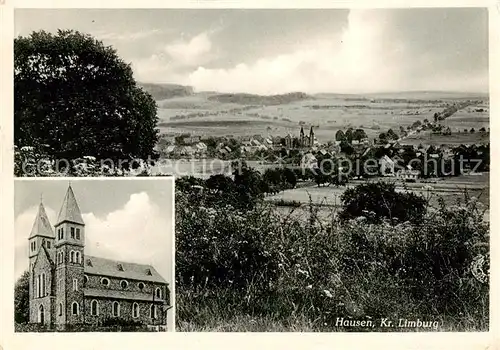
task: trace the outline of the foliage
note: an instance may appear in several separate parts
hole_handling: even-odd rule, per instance
[[[15,322],[20,324],[24,324],[29,322],[29,271],[25,271],[21,276],[16,282],[14,290],[14,318]]]
[[[422,197],[412,192],[396,192],[394,183],[375,182],[358,185],[354,188],[349,188],[342,194],[341,198],[343,205],[343,209],[340,215],[344,219],[349,219],[359,217],[364,217],[370,222],[378,223],[383,219],[389,219],[392,224],[406,221],[419,222],[425,214],[426,206],[426,200]]]
[[[14,130],[15,145],[19,147],[45,145],[46,154],[52,159],[74,159],[87,155],[92,155],[98,159],[130,159],[135,158],[146,159],[153,154],[153,148],[157,140],[157,107],[152,97],[137,85],[133,77],[131,67],[118,57],[115,50],[90,36],[74,31],[59,31],[55,35],[43,31],[33,32],[29,37],[19,37],[14,40],[14,89],[15,93]]]
[[[372,224],[362,217],[342,222],[337,220],[334,215],[326,221],[318,220],[316,208],[310,207],[306,218],[292,216],[283,216],[270,206],[260,205],[248,210],[238,210],[230,206],[211,207],[194,203],[183,193],[178,193],[176,203],[176,269],[177,325],[192,330],[221,330],[220,322],[245,318],[268,324],[280,324],[284,329],[326,331],[335,330],[335,318],[375,319],[383,317],[433,319],[441,321],[439,330],[488,330],[489,257],[488,252],[489,235],[487,226],[482,220],[482,207],[471,197],[454,206],[441,206],[425,212],[419,223],[403,222],[392,226],[386,223]],[[355,328],[341,330],[362,331],[367,329]],[[242,330],[224,326],[222,330]],[[250,330],[273,330],[259,327]]]

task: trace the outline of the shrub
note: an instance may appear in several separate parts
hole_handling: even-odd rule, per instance
[[[341,218],[348,219],[359,217],[366,217],[369,222],[380,222],[384,218],[389,219],[391,223],[409,221],[416,222],[420,221],[425,213],[427,201],[421,196],[410,192],[396,192],[395,185],[391,183],[378,182],[362,184],[348,189],[341,196],[343,210],[341,214]]]
[[[362,216],[340,221],[334,214],[324,221],[319,219],[317,208],[310,206],[305,217],[283,216],[272,207],[262,203],[249,210],[237,210],[229,206],[208,207],[194,203],[184,193],[178,193],[176,201],[176,267],[177,325],[195,330],[219,329],[220,322],[240,322],[242,316],[296,330],[299,323],[308,329],[323,331],[335,330],[336,317],[363,319],[383,317],[433,319],[440,321],[440,330],[488,330],[488,292],[489,228],[482,221],[481,207],[477,201],[467,200],[454,206],[441,206],[422,213],[419,222],[403,221],[390,223],[383,220],[376,222]],[[362,331],[368,329],[356,328],[341,330]]]

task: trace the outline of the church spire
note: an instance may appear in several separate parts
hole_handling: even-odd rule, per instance
[[[64,200],[59,213],[57,221],[56,226],[64,222],[69,222],[84,225],[83,219],[78,205],[74,194],[72,189],[71,184],[69,184]]]
[[[54,232],[50,223],[44,207],[42,201],[40,201],[38,212],[29,237],[30,239],[36,236],[51,238],[55,238]]]

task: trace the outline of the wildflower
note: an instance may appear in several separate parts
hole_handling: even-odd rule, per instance
[[[334,298],[333,297],[332,293],[328,290],[323,290],[323,294],[324,293],[326,297],[330,298]]]

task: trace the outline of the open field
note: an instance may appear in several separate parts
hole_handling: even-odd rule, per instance
[[[487,208],[489,208],[489,173],[484,173],[481,175],[475,175],[461,176],[453,178],[441,179],[428,183],[421,182],[417,183],[407,183],[406,187],[413,192],[421,194],[425,197],[430,198],[431,205],[436,205],[439,197],[443,198],[447,204],[454,204],[458,198],[463,199],[465,188],[470,196],[475,196]],[[362,181],[353,181],[345,187],[326,186],[318,187],[314,184],[308,186],[287,190],[275,195],[267,197],[266,200],[270,202],[282,201],[289,202],[298,202],[302,204],[300,208],[281,206],[277,207],[285,215],[305,215],[309,210],[308,204],[317,205],[321,207],[318,213],[319,218],[329,218],[332,212],[341,206],[341,196],[346,188],[354,187]],[[402,191],[406,190],[401,185],[397,185],[397,190]],[[489,221],[489,210],[485,214],[485,219]],[[395,179],[384,178],[380,180],[391,181]]]
[[[401,143],[409,145],[431,145],[435,146],[446,145],[454,146],[462,144],[467,144],[486,143],[490,142],[490,136],[488,132],[484,133],[477,132],[473,133],[467,132],[453,133],[450,135],[444,135],[432,134],[429,130],[424,132],[416,133],[404,139]]]
[[[398,133],[400,126],[406,127],[417,121],[432,120],[434,113],[442,111],[448,104],[466,99],[468,95],[423,92],[419,93],[384,94],[360,96],[354,95],[320,94],[281,104],[264,105],[236,103],[232,101],[214,99],[215,93],[200,93],[157,101],[161,132],[175,134],[186,133],[208,136],[223,136],[227,135],[246,136],[257,134],[265,136],[272,135],[298,134],[299,125],[314,126],[317,138],[321,143],[333,140],[336,130],[362,127],[370,138],[376,137],[382,132],[391,128]],[[489,112],[477,112],[471,107],[459,112],[441,123],[455,131],[473,127],[477,130],[483,126],[487,128],[489,123]],[[450,139],[449,143],[458,143],[471,141],[480,143],[481,135],[461,135]],[[415,135],[415,143],[427,135]],[[448,143],[437,139],[429,142]],[[481,96],[471,95],[468,98],[477,98]],[[489,109],[485,101],[484,106],[485,110]]]

